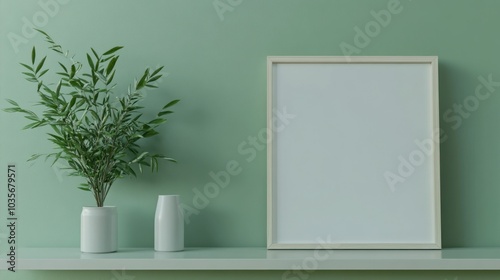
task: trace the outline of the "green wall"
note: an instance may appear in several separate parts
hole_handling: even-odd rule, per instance
[[[121,92],[147,66],[164,65],[168,77],[160,81],[158,90],[148,92],[146,107],[155,110],[168,100],[181,98],[159,138],[145,143],[151,149],[164,152],[178,160],[177,164],[163,163],[160,173],[117,181],[106,204],[119,206],[120,231],[119,242],[120,247],[153,247],[153,218],[157,194],[180,194],[185,205],[193,205],[194,193],[215,180],[208,174],[223,171],[229,161],[237,161],[243,170],[210,201],[207,207],[192,215],[186,229],[186,246],[264,246],[266,234],[266,173],[265,150],[255,146],[255,158],[241,152],[241,147],[250,148],[249,137],[255,137],[265,127],[266,93],[266,55],[439,55],[441,125],[446,137],[441,146],[442,234],[444,247],[500,246],[500,187],[495,183],[500,181],[500,135],[498,127],[500,100],[498,96],[500,76],[500,38],[498,34],[500,1],[492,0],[310,0],[180,0],[152,1],[0,0],[0,101],[10,97],[27,106],[36,100],[33,86],[22,79],[20,61],[28,61],[32,45],[44,47],[41,36],[33,36],[30,25],[44,29],[66,48],[80,55],[92,47],[102,51],[116,45],[123,45],[117,77]],[[51,152],[51,145],[44,140],[44,132],[20,130],[27,122],[20,116],[0,112],[0,169],[12,162],[17,163],[19,176],[18,239],[22,247],[77,247],[79,243],[79,217],[82,205],[93,205],[92,197],[75,188],[81,180],[66,177],[60,165],[52,166],[42,161],[33,164],[25,162],[34,152]],[[377,279],[493,279],[500,274],[491,272],[317,272],[309,278]],[[205,277],[209,279],[250,278],[280,279],[280,272],[130,272],[137,279],[152,279],[161,276],[184,279]],[[13,279],[66,279],[70,272],[19,272]],[[370,29],[371,37],[362,39],[357,30],[373,27],[374,15],[381,10],[390,10],[392,16],[378,29]],[[474,95],[481,77],[493,80],[489,97],[480,100]],[[74,279],[111,279],[112,271],[98,272],[74,272]],[[0,221],[5,221],[5,189],[0,189]],[[0,229],[0,252],[5,252],[5,230]]]

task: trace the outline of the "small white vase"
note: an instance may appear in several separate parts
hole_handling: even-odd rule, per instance
[[[88,253],[108,253],[117,251],[117,210],[115,206],[105,206],[103,207],[83,207],[81,215],[81,241],[80,246],[81,252]]]
[[[155,251],[180,251],[184,249],[184,219],[182,210],[180,206],[180,202],[179,195],[159,195],[155,215],[155,233],[154,231],[155,247]]]

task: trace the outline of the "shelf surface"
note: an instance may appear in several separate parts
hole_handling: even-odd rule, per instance
[[[22,248],[17,251],[16,270],[23,270],[170,270],[309,270],[500,270],[500,248],[454,248],[439,250],[269,250],[259,247],[238,248],[230,247],[226,248],[187,248],[183,251],[177,252],[156,252],[150,248],[137,248],[121,249],[117,252],[106,254],[95,254],[81,253],[78,248]],[[7,269],[6,254],[1,254],[0,259],[0,269]]]

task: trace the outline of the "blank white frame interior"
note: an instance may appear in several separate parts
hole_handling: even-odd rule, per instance
[[[267,115],[268,137],[267,153],[268,158],[267,247],[273,249],[441,249],[441,243],[438,84],[438,58],[434,56],[336,57],[288,57],[272,56],[267,59],[268,83],[267,87],[268,97]]]

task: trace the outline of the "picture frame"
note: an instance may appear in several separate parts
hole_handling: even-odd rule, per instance
[[[267,249],[441,249],[439,139],[438,56],[361,56],[357,57],[329,56],[308,57],[268,56],[267,64]]]

